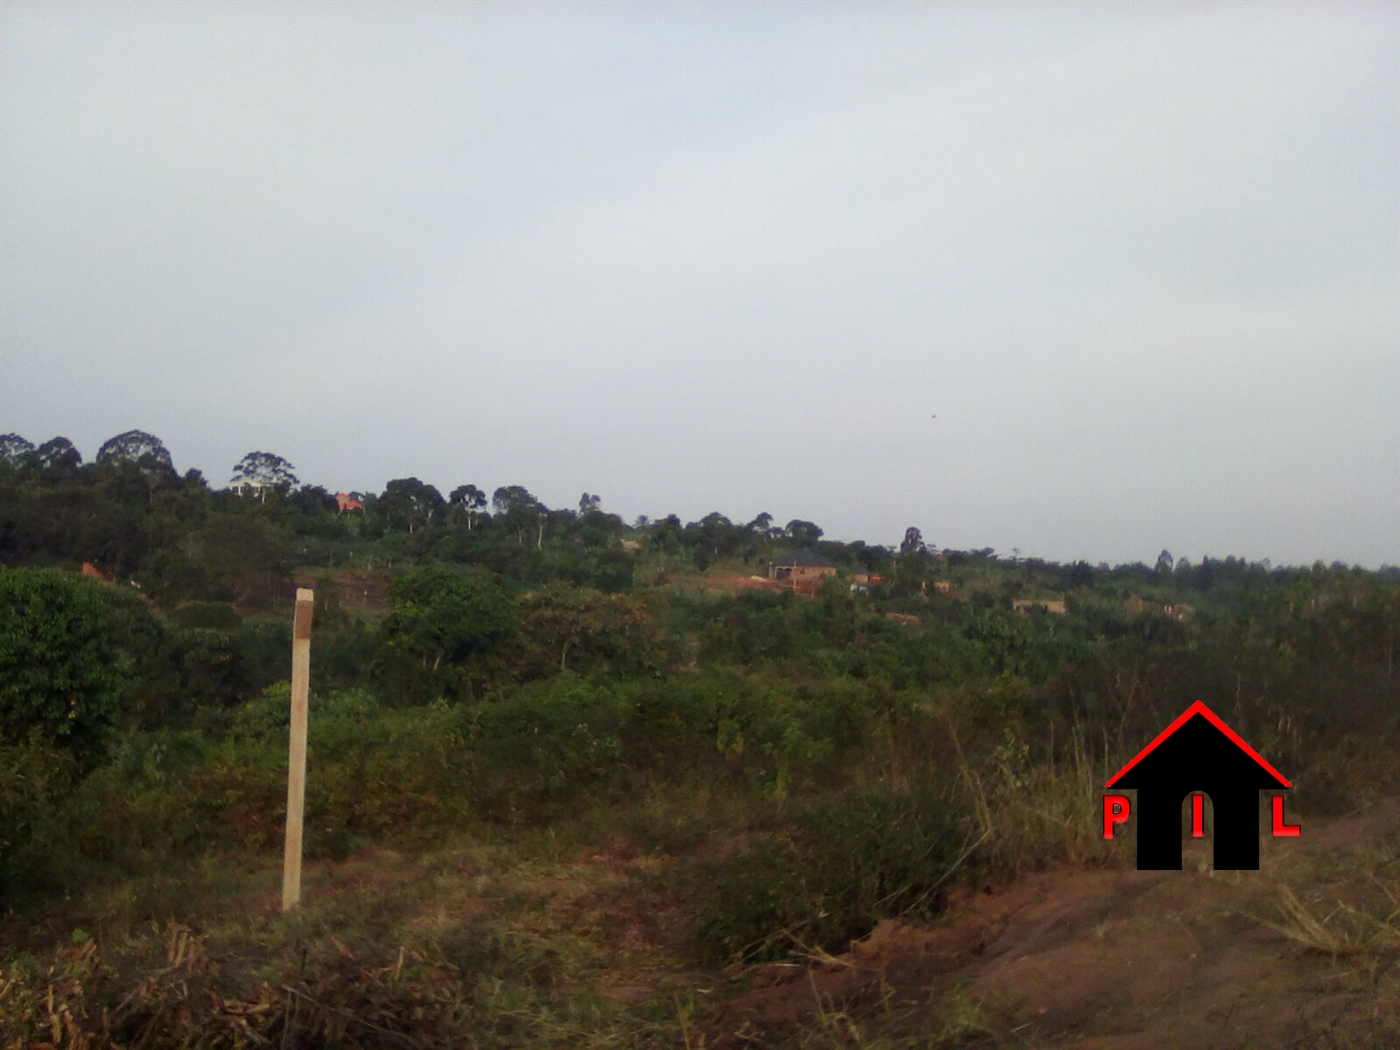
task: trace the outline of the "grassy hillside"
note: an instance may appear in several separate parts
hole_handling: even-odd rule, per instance
[[[1318,828],[1383,809],[1398,789],[1400,586],[1393,573],[1334,567],[1279,568],[1233,560],[1094,568],[968,552],[826,543],[811,522],[621,522],[589,502],[577,513],[548,510],[521,488],[498,490],[494,509],[399,482],[347,513],[321,491],[287,486],[243,496],[143,463],[43,464],[18,457],[0,476],[0,1046],[1049,1046],[1090,1019],[1043,1022],[980,985],[961,990],[917,969],[873,986],[852,941],[975,926],[967,911],[982,890],[1082,879],[1114,898],[1134,840],[1102,840],[1098,803],[1104,781],[1194,700],[1203,700],[1294,782],[1288,814]],[[1260,878],[1218,907],[1245,909],[1244,927],[1365,971],[1376,1000],[1395,993],[1395,832],[1368,824],[1367,852],[1310,873],[1270,851]],[[306,908],[288,917],[276,911],[285,793],[291,598],[296,585],[315,586]],[[743,1043],[743,999],[798,972],[866,975],[788,1009],[753,1003],[765,1020]],[[755,579],[778,554],[819,552],[835,573],[805,593]],[[1339,1041],[1366,1029],[1349,998]]]

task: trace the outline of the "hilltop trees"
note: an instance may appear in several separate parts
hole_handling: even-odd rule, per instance
[[[58,436],[46,441],[35,450],[35,460],[41,470],[71,472],[82,464],[82,455],[67,437]]]
[[[171,455],[159,438],[141,430],[130,430],[108,440],[100,447],[95,462],[100,466],[118,466],[129,463],[137,466],[143,476],[172,480],[175,476]]]
[[[1071,589],[1080,590],[1091,588],[1094,584],[1094,570],[1086,561],[1080,560],[1072,564],[1069,568],[1066,579],[1067,584]]]
[[[110,439],[101,446],[95,460],[99,472],[105,475],[103,481],[118,500],[126,501],[135,494],[144,492],[148,504],[153,504],[156,491],[178,482],[179,478],[174,469],[170,454],[159,438],[141,430],[131,430]]]
[[[17,433],[0,435],[0,466],[7,467],[12,470],[17,470],[27,465],[34,452],[34,444]]]
[[[515,534],[518,542],[523,545],[525,532],[534,529],[538,531],[536,547],[542,546],[544,526],[547,510],[540,501],[523,486],[514,485],[498,487],[493,494],[492,503],[504,527]]]
[[[770,513],[765,511],[760,513],[743,527],[749,531],[762,538],[766,538],[772,525],[773,517]]]
[[[71,473],[82,464],[82,456],[68,438],[60,436],[52,438],[37,447],[20,435],[12,433],[0,436],[0,471],[9,470],[19,472],[46,471]]]
[[[392,530],[406,529],[410,533],[430,522],[434,514],[444,506],[445,502],[437,488],[414,477],[389,481],[377,504],[377,508],[387,527]]]
[[[235,467],[231,484],[235,486],[247,486],[257,490],[261,499],[265,501],[267,490],[271,489],[285,495],[299,483],[292,464],[280,456],[262,451],[254,451],[246,454]]]
[[[456,487],[449,495],[449,512],[455,515],[460,513],[464,517],[469,531],[473,528],[475,518],[487,504],[487,495],[474,484],[467,484]]]
[[[905,535],[900,547],[900,554],[906,556],[927,553],[927,549],[920,529],[913,525],[906,529]]]
[[[29,465],[34,457],[34,442],[17,434],[0,434],[0,465],[12,470],[19,470]]]
[[[698,547],[708,548],[711,553],[717,556],[730,554],[734,550],[738,536],[735,527],[728,517],[716,511],[705,516],[698,524]],[[687,533],[695,526],[687,526]]]
[[[812,522],[796,519],[788,523],[786,527],[786,533],[789,539],[798,546],[804,548],[814,548],[824,531]]]

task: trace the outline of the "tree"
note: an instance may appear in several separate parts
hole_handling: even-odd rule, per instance
[[[871,546],[858,539],[847,546],[847,553],[868,573],[874,574],[880,571],[879,566],[889,558],[889,553],[883,546]]]
[[[671,514],[652,524],[652,530],[651,539],[653,546],[669,554],[677,552],[682,544],[684,529],[678,515]]]
[[[526,677],[543,677],[555,670],[585,670],[602,663],[643,660],[650,651],[649,620],[645,606],[635,599],[620,595],[605,595],[589,587],[550,586],[521,597],[518,605],[523,656],[520,672]]]
[[[487,498],[485,493],[473,484],[460,485],[450,493],[449,500],[450,507],[461,511],[465,516],[469,532],[472,528],[475,516],[487,505]]]
[[[446,665],[459,665],[495,646],[515,625],[510,601],[496,582],[482,576],[457,574],[443,568],[425,567],[394,580],[390,587],[391,611],[384,628],[387,642],[433,671]]]
[[[493,493],[492,502],[497,513],[508,516],[522,509],[537,510],[541,507],[540,501],[523,486],[514,485],[498,487]]]
[[[284,495],[299,483],[292,464],[280,456],[268,452],[255,451],[247,453],[235,467],[231,486],[246,486],[256,490],[261,502],[265,502],[267,490],[272,489]]]
[[[901,555],[916,555],[926,553],[927,549],[920,529],[911,525],[906,531],[900,550]]]
[[[738,534],[732,522],[722,513],[715,511],[702,518],[699,523],[692,523],[686,526],[685,534],[698,550],[705,549],[716,558],[722,556],[732,554],[737,544]],[[706,558],[702,570],[712,564],[712,559]]]
[[[171,455],[159,438],[139,430],[131,430],[111,438],[100,447],[95,462],[100,466],[114,466],[126,463],[135,464],[144,476],[159,476],[162,480],[175,478]]]
[[[1156,563],[1155,570],[1158,576],[1164,577],[1171,575],[1174,565],[1174,560],[1169,550],[1163,549],[1160,553]]]
[[[545,520],[545,509],[542,503],[522,486],[499,486],[492,495],[492,502],[498,514],[504,518],[506,527],[516,533],[518,541],[523,545],[523,533],[530,528],[538,529],[537,548],[542,546],[542,538]]]
[[[581,496],[579,503],[579,516],[582,517],[590,513],[599,512],[601,507],[601,497],[596,494],[591,494],[585,491]]]
[[[745,526],[748,530],[755,533],[761,537],[766,537],[773,521],[773,516],[769,513],[765,511],[760,513],[751,521]]]
[[[307,519],[316,519],[323,515],[338,515],[338,500],[322,486],[302,485],[286,499],[287,505],[297,511]],[[325,529],[320,530],[320,534],[335,535],[341,534],[339,525],[331,525],[328,519]],[[294,526],[300,531],[300,527]]]
[[[823,534],[823,530],[813,523],[799,519],[791,521],[786,525],[786,535],[799,546],[807,548],[815,547],[817,542]]]
[[[222,584],[233,601],[241,605],[268,606],[280,596],[288,559],[288,534],[260,515],[221,514],[210,516],[203,528],[194,538],[196,556],[200,565],[217,584]]]
[[[82,455],[67,437],[57,436],[39,446],[35,452],[35,457],[40,468],[47,471],[70,472],[82,464]]]
[[[35,450],[33,444],[21,436],[15,433],[0,435],[0,465],[7,466],[11,469],[17,470],[27,465]]]
[[[95,459],[102,477],[100,483],[109,489],[112,499],[123,502],[132,501],[136,493],[144,493],[146,504],[153,506],[156,490],[179,482],[169,452],[158,438],[143,431],[132,430],[111,438],[101,446]]]
[[[1078,560],[1070,567],[1067,581],[1070,588],[1077,590],[1091,588],[1094,582],[1094,570],[1086,561]]]
[[[437,488],[414,477],[391,480],[378,500],[378,509],[390,529],[406,528],[410,534],[417,528],[428,523],[435,512],[444,506],[444,501]]]

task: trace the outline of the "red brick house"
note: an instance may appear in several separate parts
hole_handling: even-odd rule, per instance
[[[810,551],[796,551],[779,557],[768,563],[768,578],[788,583],[795,591],[813,592],[828,578],[836,575],[837,567],[822,556]]]

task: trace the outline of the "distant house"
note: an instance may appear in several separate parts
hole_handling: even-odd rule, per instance
[[[1049,613],[1063,615],[1067,614],[1066,602],[1062,599],[1014,599],[1012,603],[1013,610],[1025,614],[1036,608],[1040,608]]]
[[[836,566],[821,555],[807,551],[796,551],[770,561],[768,567],[768,578],[788,583],[796,591],[814,591],[828,578],[837,574]]]
[[[1126,607],[1135,612],[1154,611],[1159,611],[1171,618],[1181,621],[1189,619],[1194,612],[1194,607],[1181,603],[1168,603],[1132,596],[1125,601]]]
[[[347,511],[358,510],[363,511],[363,505],[361,501],[346,493],[340,492],[335,494],[335,498],[338,506],[338,513],[343,513]]]

